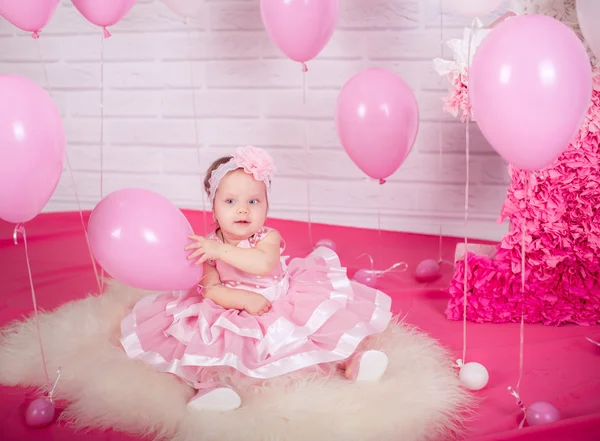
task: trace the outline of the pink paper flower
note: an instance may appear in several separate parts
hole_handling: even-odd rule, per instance
[[[268,183],[272,180],[275,170],[272,158],[265,150],[252,146],[245,146],[243,147],[238,147],[233,155],[233,157],[238,167],[242,167],[247,174],[252,174],[255,179]]]
[[[444,110],[456,117],[460,116],[461,122],[466,122],[468,117],[473,118],[472,108],[469,103],[468,96],[468,90],[467,86],[468,82],[468,78],[467,74],[459,74],[453,79],[451,79],[452,85],[451,95],[443,99],[444,103]]]

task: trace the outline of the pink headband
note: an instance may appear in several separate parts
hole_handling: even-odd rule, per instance
[[[220,181],[229,172],[243,167],[245,172],[252,175],[257,181],[264,181],[268,197],[270,193],[271,183],[275,169],[272,158],[265,150],[252,146],[246,146],[242,147],[238,147],[228,162],[221,165],[212,172],[209,181],[210,190],[209,199],[212,204]]]

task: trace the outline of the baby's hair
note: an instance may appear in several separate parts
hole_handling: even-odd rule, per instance
[[[225,156],[220,158],[219,158],[213,162],[207,171],[204,180],[204,187],[205,191],[210,198],[210,180],[212,172],[217,169],[220,165],[227,163],[231,158],[232,160],[232,156]]]

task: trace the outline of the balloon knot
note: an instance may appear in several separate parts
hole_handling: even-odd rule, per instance
[[[39,39],[40,35],[39,37],[39,33],[38,31],[34,31],[31,36],[32,36],[33,39]]]
[[[103,29],[103,34],[104,38],[109,38],[111,35],[107,28],[105,26]]]
[[[13,240],[15,245],[18,245],[18,234],[24,234],[25,230],[24,224],[22,223],[20,223],[16,225],[13,232]]]
[[[307,71],[308,73],[308,68],[306,64],[307,63],[302,62],[302,72],[306,73]]]
[[[382,185],[386,183],[386,180],[384,179],[380,179],[379,182],[380,185]]]

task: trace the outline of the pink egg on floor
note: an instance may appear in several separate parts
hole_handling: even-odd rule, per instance
[[[28,426],[34,428],[41,428],[50,424],[54,418],[55,410],[54,404],[48,398],[38,398],[30,403],[26,411],[25,419]]]
[[[359,269],[354,276],[354,280],[359,283],[374,288],[377,282],[377,277],[372,271],[364,269]]]
[[[529,406],[526,410],[526,417],[527,423],[531,426],[539,425],[543,424],[552,423],[560,420],[560,414],[556,408],[551,404],[547,402],[536,402]]]
[[[415,277],[417,281],[422,282],[429,282],[435,280],[441,276],[441,269],[438,261],[431,259],[426,259],[419,263],[416,268],[415,273]]]
[[[320,247],[325,247],[330,249],[334,251],[336,251],[336,245],[334,241],[330,239],[324,238],[325,239],[321,239],[316,243],[315,248]]]

